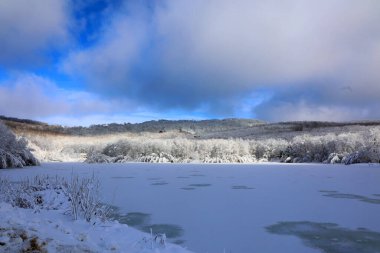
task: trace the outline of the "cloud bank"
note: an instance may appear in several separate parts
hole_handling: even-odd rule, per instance
[[[123,100],[103,100],[97,95],[92,93],[80,91],[67,90],[60,88],[51,80],[32,74],[16,74],[8,80],[0,83],[0,115],[5,115],[22,118],[44,119],[51,123],[70,125],[91,125],[90,119],[97,119],[100,123],[104,122],[111,123],[114,119],[121,123],[120,116],[116,117],[115,115],[127,112],[131,112],[137,110],[136,106]],[[133,117],[128,118],[133,121]]]
[[[184,115],[215,117],[255,117],[272,121],[287,120],[342,120],[379,118],[380,84],[380,2],[376,0],[285,0],[280,2],[273,0],[207,0],[119,1],[100,0],[92,1],[39,0],[31,2],[26,0],[2,0],[0,4],[0,70],[11,76],[0,83],[0,104],[2,112],[25,117],[52,117],[85,115],[100,118],[107,113],[130,115],[145,112],[164,117],[176,111]],[[22,103],[18,100],[27,94],[29,88],[34,96]],[[61,82],[61,74],[73,87]],[[34,73],[35,69],[42,64],[45,68]],[[22,72],[12,76],[14,68]],[[47,58],[54,62],[43,65]]]
[[[246,95],[259,89],[270,89],[275,96],[251,111],[261,118],[274,120],[291,119],[314,119],[306,115],[315,115],[315,119],[331,119],[331,115],[338,114],[335,118],[339,120],[370,117],[380,117],[375,108],[380,92],[380,25],[380,2],[373,0],[357,1],[353,0],[305,1],[298,0],[274,1],[235,1],[167,0],[148,9],[143,6],[126,5],[106,29],[100,40],[92,47],[72,52],[63,64],[63,69],[68,73],[87,82],[90,89],[112,97],[122,96],[157,109],[177,108],[192,110],[202,108],[217,115],[233,115]]]

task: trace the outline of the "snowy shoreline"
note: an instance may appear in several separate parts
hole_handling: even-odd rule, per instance
[[[91,216],[91,220],[85,220],[82,214],[75,219],[72,213],[72,199],[63,187],[56,187],[57,178],[49,178],[37,177],[33,179],[28,179],[18,183],[11,183],[1,177],[0,194],[0,252],[20,252],[103,252],[148,253],[152,252],[159,253],[188,253],[191,252],[181,247],[167,242],[165,234],[149,234],[141,232],[125,224],[121,224],[117,221],[109,219],[101,220],[96,214]]]
[[[73,221],[69,216],[62,214],[62,210],[41,210],[37,212],[32,209],[25,209],[14,207],[1,201],[0,206],[0,250],[3,252],[21,252],[24,250],[40,248],[40,252],[122,252],[135,253],[139,252],[172,253],[188,253],[191,252],[179,246],[165,243],[165,247],[156,243],[151,245],[148,240],[150,235],[139,231],[124,224],[121,224],[116,221],[109,221],[93,225],[83,220]]]

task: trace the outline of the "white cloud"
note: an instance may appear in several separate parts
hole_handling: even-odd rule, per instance
[[[0,84],[0,115],[3,115],[22,118],[41,119],[52,117],[75,117],[80,120],[81,117],[99,114],[116,114],[122,112],[129,112],[137,108],[127,101],[109,100],[104,100],[94,94],[82,91],[65,90],[58,87],[55,83],[48,79],[32,74],[18,74],[13,77],[1,83]]]
[[[379,108],[380,102],[368,107],[364,106],[352,107],[333,105],[313,104],[303,100],[300,101],[292,102],[282,102],[274,104],[269,104],[262,106],[258,112],[260,117],[265,118],[270,121],[333,121],[335,122],[340,121],[361,120],[376,119],[380,118],[380,112],[375,108]]]
[[[347,108],[337,110],[344,114],[352,108],[361,112],[363,108],[380,99],[380,73],[378,69],[380,62],[380,2],[376,0],[318,0],[311,1],[295,0],[277,1],[241,0],[237,1],[219,0],[202,1],[198,0],[169,0],[159,3],[150,11],[134,6],[122,9],[105,31],[98,44],[83,50],[72,52],[62,65],[66,72],[86,81],[91,88],[106,95],[126,97],[143,106],[165,108],[180,108],[191,110],[202,108],[212,108],[209,110],[230,112],[237,108],[246,94],[250,94],[259,88],[270,88],[275,94],[277,88],[290,85],[292,89],[306,90],[305,86],[318,91],[313,102],[307,102],[323,115],[329,115],[328,108]],[[290,104],[301,106],[295,96]],[[352,93],[342,92],[342,87],[349,87]]]
[[[52,116],[36,118],[38,120],[52,124],[57,124],[67,126],[89,126],[95,124],[100,124],[121,123],[119,124],[128,123],[139,123],[152,120],[158,120],[163,119],[162,115],[158,113],[153,113],[146,111],[141,110],[127,113],[100,113],[94,112],[90,114],[85,114],[80,117],[76,116],[66,115]],[[187,115],[181,114],[180,119],[197,120],[206,119],[202,117],[195,117],[192,115]],[[164,119],[171,120],[177,120],[179,115],[170,115],[166,114]]]
[[[115,90],[120,94],[119,89],[125,90],[129,84],[128,80],[130,76],[130,70],[134,63],[138,58],[141,49],[146,41],[146,24],[140,20],[139,16],[127,17],[117,16],[110,27],[106,30],[100,41],[98,46],[84,50],[71,53],[61,67],[63,71],[69,74],[74,75],[84,76],[89,84],[106,92],[111,92]]]
[[[212,73],[231,76],[238,81],[239,85],[245,85],[256,86],[261,84],[270,85],[302,83],[306,80],[317,78],[335,78],[343,76],[357,77],[358,81],[366,77],[362,75],[358,77],[353,71],[363,67],[367,73],[379,80],[378,71],[374,71],[378,63],[378,57],[373,57],[380,54],[380,32],[378,24],[380,23],[380,2],[375,0],[356,1],[352,0],[328,0],[316,1],[288,0],[279,2],[274,0],[262,1],[243,0],[237,1],[221,1],[217,0],[203,1],[198,0],[192,1],[182,0],[178,1],[167,1],[166,7],[159,10],[156,18],[159,34],[165,38],[167,42],[161,49],[165,60],[173,69],[180,59],[187,64],[199,66],[198,70],[206,69]]]
[[[58,89],[51,81],[34,75],[21,75],[4,82],[0,84],[0,114],[18,117],[29,118],[33,118],[37,116],[45,116],[57,113],[64,113],[68,110],[68,106],[62,101],[56,100],[56,98],[49,94],[55,94]]]
[[[42,61],[43,52],[53,46],[57,46],[61,45],[67,41],[69,36],[67,31],[70,20],[68,10],[67,1],[61,0],[0,0],[0,46],[1,50],[0,55],[0,66],[13,67],[17,67],[30,64],[35,64]]]

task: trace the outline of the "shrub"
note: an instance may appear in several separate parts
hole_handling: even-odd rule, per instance
[[[27,147],[27,141],[23,138],[17,139],[13,133],[0,121],[0,169],[14,167],[20,167],[32,165],[38,165],[39,163],[37,159],[33,155]]]
[[[80,178],[76,175],[72,175],[71,180],[58,177],[53,178],[48,176],[37,176],[31,179],[27,178],[16,184],[10,182],[6,178],[0,177],[0,201],[4,201],[16,207],[31,209],[65,209],[72,217],[75,220],[82,218],[89,222],[99,219],[103,220],[107,219],[112,209],[100,202],[100,184],[98,179],[93,176],[89,178]]]
[[[276,160],[290,162],[314,162],[337,163],[351,161],[348,163],[357,162],[379,162],[380,158],[380,128],[374,128],[369,131],[349,133],[306,134],[296,135],[288,139],[282,138],[272,138],[256,140],[234,139],[207,139],[203,140],[195,139],[176,138],[172,139],[152,139],[142,136],[136,138],[128,139],[109,144],[101,151],[88,154],[88,162],[120,162],[131,161],[154,162],[190,162],[195,161],[209,163],[242,163],[271,160]]]
[[[64,191],[68,197],[70,202],[70,212],[74,220],[76,220],[80,217],[84,219],[89,222],[95,219],[99,218],[103,220],[107,218],[111,210],[110,208],[104,205],[100,201],[100,182],[96,179],[94,175],[89,178],[81,178],[77,175],[72,175],[71,180],[69,181],[64,181],[63,186]]]

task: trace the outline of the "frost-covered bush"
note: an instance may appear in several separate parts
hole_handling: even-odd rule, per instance
[[[197,140],[179,139],[157,140],[144,139],[139,141],[127,140],[120,141],[106,146],[100,153],[92,152],[87,155],[87,162],[122,162],[129,161],[152,162],[190,162],[195,161],[209,163],[225,163],[232,162],[236,163],[247,162],[254,162],[255,158],[250,152],[250,146],[248,142],[243,140],[214,140]]]
[[[0,178],[0,201],[4,201],[11,204],[13,206],[21,208],[36,209],[57,209],[64,204],[61,184],[62,180],[59,178],[53,178],[46,176],[37,176],[33,178],[27,178],[17,183],[12,183],[5,178]]]
[[[196,143],[192,141],[185,139],[174,139],[172,143],[170,153],[174,158],[175,159],[185,161],[188,159],[193,160],[197,160],[199,159],[198,155],[195,155],[197,150]]]
[[[102,149],[98,149],[87,154],[87,162],[125,162],[129,161],[150,162],[175,162],[182,163],[191,162],[214,163],[250,163],[260,161],[279,161],[291,163],[312,162],[337,163],[345,163],[347,164],[365,162],[379,162],[380,158],[380,128],[374,128],[369,131],[350,133],[343,133],[337,134],[333,133],[321,134],[300,134],[288,139],[282,138],[273,138],[256,140],[238,139],[194,139],[180,138],[156,139],[143,136],[123,140],[108,144]]]
[[[380,158],[379,144],[380,136],[380,126],[336,128],[328,130],[314,128],[290,133],[280,129],[272,134],[259,135],[271,129],[264,125],[262,131],[251,135],[245,135],[239,131],[234,132],[236,137],[227,139],[228,134],[222,132],[216,137],[201,136],[180,132],[149,133],[145,132],[102,135],[81,137],[64,135],[60,136],[39,136],[31,134],[28,137],[29,145],[37,156],[44,161],[85,161],[91,163],[152,162],[183,163],[193,162],[208,163],[246,163],[268,161],[277,161],[298,163],[305,162],[344,163],[349,160],[354,162],[379,162]],[[356,151],[360,153],[360,159],[347,159],[355,156]],[[248,133],[253,132],[249,129],[245,129]]]
[[[343,163],[347,165],[351,164],[360,163],[367,163],[371,162],[370,158],[368,157],[368,153],[367,153],[363,151],[356,151],[344,157],[343,156],[342,163]]]
[[[80,178],[76,175],[72,175],[71,181],[64,181],[62,185],[65,193],[68,197],[70,202],[70,212],[74,220],[76,220],[79,218],[83,218],[89,222],[92,220],[97,218],[104,219],[108,216],[110,212],[110,208],[104,205],[100,201],[100,182],[94,176],[94,175],[90,178]]]
[[[27,141],[23,138],[17,139],[13,133],[0,121],[0,169],[4,168],[19,167],[27,166],[32,165],[38,165],[39,163],[37,159],[33,155],[26,146],[27,146]]]
[[[169,154],[165,153],[161,153],[157,154],[155,153],[151,153],[153,154],[141,156],[138,160],[140,162],[157,163],[173,163],[175,159],[174,157]]]
[[[88,153],[85,162],[90,163],[108,163],[112,162],[112,158],[104,154],[92,151],[93,152]]]
[[[370,162],[380,163],[380,129],[376,128],[377,129],[372,129],[369,134],[369,136],[367,140],[366,149],[367,152],[370,160],[372,161]]]
[[[343,163],[347,164],[369,162],[379,162],[379,139],[378,128],[377,131],[371,131],[370,135],[361,133],[326,134],[321,136],[301,135],[294,137],[289,143],[283,154],[283,159],[292,162],[313,162],[336,163]]]
[[[341,163],[343,158],[345,157],[341,154],[336,153],[332,153],[328,156],[327,160],[324,161],[324,163],[334,164],[339,163]]]
[[[342,162],[342,163],[346,164],[363,163],[380,163],[380,130],[378,129],[372,129],[365,137],[360,145],[356,147],[355,151],[343,157]]]
[[[80,178],[76,175],[72,175],[71,180],[59,177],[39,176],[24,179],[20,182],[16,183],[12,183],[6,178],[0,177],[0,200],[8,203],[15,207],[31,209],[43,209],[47,210],[51,209],[58,210],[62,210],[71,215],[74,220],[81,218],[89,222],[95,220],[99,219],[103,220],[108,218],[111,210],[109,206],[103,205],[100,201],[100,182],[93,176],[89,178]]]
[[[328,151],[326,139],[324,139],[307,135],[301,135],[303,136],[298,136],[293,139],[288,150],[289,156],[294,157],[298,157],[304,160],[308,160],[310,162],[321,162],[327,159],[329,155],[329,151]]]
[[[289,142],[283,139],[279,139],[269,138],[271,139],[256,141],[253,143],[251,143],[251,149],[254,153],[256,157],[256,159],[260,160],[261,159],[273,160],[282,158],[289,145]]]

